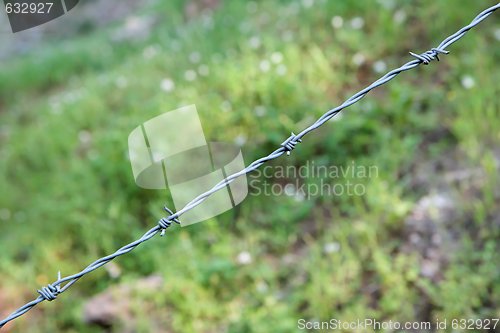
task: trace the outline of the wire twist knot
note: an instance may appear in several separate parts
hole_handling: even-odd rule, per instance
[[[60,284],[55,285],[53,284],[49,284],[48,286],[44,287],[37,291],[44,300],[51,301],[55,300],[60,293],[62,292],[60,286]],[[59,271],[58,276],[58,282],[61,278],[61,274]]]
[[[281,145],[283,147],[287,153],[287,155],[290,155],[290,152],[295,148],[298,143],[302,142],[303,141],[299,138],[292,132],[290,137],[284,141]]]
[[[165,206],[164,210],[170,214],[169,216],[165,218],[161,218],[158,223],[158,224],[161,229],[161,236],[164,236],[165,234],[166,229],[170,227],[171,226],[173,222],[180,224],[180,222],[177,216],[169,208]]]
[[[439,58],[439,54],[447,54],[450,52],[449,51],[437,48],[432,48],[432,49],[421,54],[417,54],[412,52],[408,52],[411,53],[409,54],[421,61],[424,65],[428,65],[431,61],[435,59],[438,61],[440,60]]]

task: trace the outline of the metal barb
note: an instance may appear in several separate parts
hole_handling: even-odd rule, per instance
[[[172,221],[178,224],[180,224],[180,222],[178,218],[174,212],[167,207],[165,205],[164,210],[170,214],[169,216],[165,218],[161,218],[158,223],[158,225],[161,229],[160,236],[164,237],[167,228],[168,228],[172,225]]]
[[[57,285],[51,284],[37,291],[44,300],[51,301],[55,300],[57,297],[61,292],[60,282]],[[58,275],[58,282],[61,278],[61,274],[59,270]]]
[[[295,148],[298,143],[302,142],[303,141],[299,138],[292,132],[290,137],[281,144],[282,148],[283,146],[285,150],[287,155],[289,156],[291,151]]]
[[[37,299],[31,301],[19,308],[4,319],[0,321],[0,329],[9,322],[25,314],[39,303],[56,299],[58,295],[65,291],[80,278],[106,264],[114,259],[131,251],[141,244],[152,238],[161,230],[162,236],[172,222],[179,223],[178,217],[197,206],[214,193],[226,187],[228,183],[239,177],[255,170],[267,162],[276,159],[285,153],[289,154],[306,134],[315,130],[344,109],[356,103],[368,94],[371,90],[388,82],[401,73],[417,67],[421,64],[427,64],[434,59],[438,60],[438,54],[447,54],[446,48],[460,39],[472,28],[485,19],[500,7],[500,2],[480,13],[470,23],[442,41],[439,46],[419,55],[410,52],[418,61],[413,60],[389,72],[373,83],[352,96],[339,106],[326,112],[311,125],[297,135],[292,134],[280,147],[267,156],[258,159],[242,170],[227,177],[205,193],[201,194],[175,213],[164,207],[170,216],[161,219],[156,226],[149,230],[140,238],[122,247],[112,254],[97,260],[78,273],[60,279],[38,291],[40,295]],[[60,286],[65,283],[64,287]]]
[[[432,48],[432,49],[421,54],[417,54],[412,52],[409,52],[409,54],[415,57],[419,60],[425,65],[428,65],[431,61],[435,59],[440,62],[439,55],[440,54],[449,54],[449,51],[440,49],[438,48]]]

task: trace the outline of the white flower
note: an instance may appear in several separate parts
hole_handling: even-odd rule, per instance
[[[249,39],[249,44],[251,48],[256,49],[260,47],[261,43],[260,38],[256,36],[254,36]]]
[[[362,53],[358,52],[353,56],[352,61],[355,65],[359,66],[363,64],[365,61],[365,57]]]
[[[286,74],[287,72],[287,67],[285,65],[281,64],[277,67],[276,71],[278,75],[282,76]]]
[[[364,25],[364,19],[360,17],[356,17],[352,19],[351,18],[350,24],[353,29],[361,29]]]
[[[174,40],[172,42],[171,40],[170,46],[173,51],[179,51],[181,47],[181,43],[179,41],[175,40]]]
[[[258,7],[257,3],[255,1],[251,1],[247,3],[247,9],[249,13],[255,13],[257,11]]]
[[[67,103],[72,103],[82,96],[82,91],[80,90],[74,90],[68,92],[63,95],[63,100]],[[117,85],[122,88],[126,86],[127,85],[127,81],[126,78],[122,77],[121,77],[117,79],[119,82],[122,78],[124,80],[122,84],[123,84],[123,86],[119,86],[121,85],[117,82]]]
[[[119,76],[115,81],[115,83],[117,87],[122,89],[128,86],[128,81],[125,77],[121,76]]]
[[[468,75],[466,75],[461,78],[461,83],[464,88],[469,89],[473,88],[475,86],[475,82],[474,78]]]
[[[256,116],[261,117],[265,115],[266,113],[266,109],[265,107],[260,105],[261,106],[256,106],[254,109],[254,111],[256,115]]]
[[[281,63],[283,59],[283,55],[279,52],[275,52],[273,53],[272,53],[270,58],[272,62],[276,64]]]
[[[282,260],[286,265],[291,265],[296,263],[297,261],[296,257],[292,254],[290,253],[286,253],[288,254],[283,255]]]
[[[246,251],[242,251],[244,252],[239,253],[237,257],[237,262],[242,265],[247,265],[251,263],[252,261],[252,257],[250,253]]]
[[[287,42],[291,42],[294,38],[293,32],[289,30],[283,32],[282,37],[283,41]]]
[[[18,211],[14,214],[13,218],[18,221],[24,221],[26,218],[26,213],[23,211]]]
[[[287,14],[288,16],[293,15],[291,16],[297,15],[300,11],[300,4],[297,2],[291,2],[287,9]]]
[[[87,154],[88,159],[90,160],[94,160],[94,161],[96,160],[100,157],[97,151],[96,151],[92,149],[90,149]]]
[[[175,86],[174,82],[170,79],[168,78],[166,78],[162,80],[160,85],[162,90],[166,92],[169,92],[174,90]]]
[[[50,112],[55,115],[60,115],[62,113],[62,109],[61,104],[59,101],[50,101],[50,105],[51,107]]]
[[[399,24],[404,22],[406,19],[406,12],[404,10],[400,9],[395,12],[393,18],[394,21]]]
[[[387,67],[386,63],[380,59],[373,64],[373,70],[377,73],[382,73],[386,71]]]
[[[192,81],[196,80],[197,76],[197,73],[193,70],[187,70],[184,75],[185,79],[188,81]]]
[[[286,184],[284,188],[284,194],[288,196],[294,196],[296,191],[294,184],[288,183],[290,184]]]
[[[159,46],[157,45],[150,45],[143,50],[143,57],[147,60],[151,59],[156,56],[159,52]]]
[[[496,28],[498,29],[495,29],[494,34],[495,39],[498,41],[500,41],[500,28]]]
[[[303,202],[305,200],[306,196],[303,190],[299,190],[295,192],[295,197],[294,195],[295,201],[299,202]]]
[[[324,245],[323,251],[328,254],[332,253],[337,252],[340,250],[340,244],[336,242],[332,242]]]
[[[234,143],[239,146],[241,147],[242,146],[246,143],[247,139],[246,136],[245,136],[241,134],[242,135],[238,135],[234,140]]]
[[[263,72],[267,72],[269,71],[271,66],[269,61],[267,60],[262,60],[259,65],[260,70]]]
[[[389,9],[393,9],[395,6],[396,5],[395,0],[378,0],[378,1],[384,8]]]
[[[223,57],[222,55],[218,53],[214,53],[211,57],[211,59],[214,63],[218,63],[217,64],[222,62]]]
[[[331,24],[333,28],[338,29],[342,27],[343,25],[343,18],[340,16],[334,16],[331,20]]]
[[[122,271],[119,265],[113,262],[111,262],[107,265],[105,265],[105,268],[110,277],[114,279],[120,277]]]
[[[199,52],[192,52],[189,56],[189,58],[190,62],[194,63],[198,63],[201,59],[201,56]]]
[[[232,110],[232,106],[230,102],[226,100],[221,103],[221,108],[223,112],[228,112]]]
[[[267,284],[265,282],[261,281],[259,282],[258,282],[256,286],[256,290],[260,293],[266,293],[268,290],[269,289]]]
[[[258,20],[259,24],[265,24],[269,22],[270,21],[270,17],[269,13],[265,12],[263,12],[258,16]]]
[[[85,130],[83,130],[79,132],[78,137],[81,144],[85,145],[89,144],[92,140],[92,135],[89,131]]]
[[[343,116],[343,112],[340,112],[336,114],[331,120],[333,121],[337,121],[341,120]]]
[[[209,13],[205,13],[207,14],[203,14],[201,18],[202,18],[202,23],[204,27],[206,30],[210,30],[213,28],[214,24],[214,22],[211,14]]]
[[[1,209],[0,210],[0,220],[4,220],[5,221],[10,219],[11,215],[11,213],[9,209],[5,208]]]
[[[209,67],[206,65],[203,64],[198,67],[198,73],[202,76],[208,76],[209,72]]]
[[[241,33],[246,33],[250,32],[252,28],[252,24],[248,21],[244,21],[239,25],[239,29]]]
[[[302,4],[305,8],[309,8],[313,6],[314,4],[314,0],[302,0]]]

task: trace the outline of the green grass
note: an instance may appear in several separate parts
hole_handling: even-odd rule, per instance
[[[496,318],[500,317],[499,205],[499,179],[495,159],[499,157],[500,132],[498,86],[500,49],[493,33],[498,24],[498,12],[450,48],[451,53],[440,61],[404,74],[345,111],[342,117],[307,136],[290,157],[284,157],[271,164],[299,166],[312,161],[318,165],[361,165],[378,167],[377,177],[357,180],[367,190],[363,196],[325,196],[299,202],[290,196],[249,196],[237,209],[192,227],[168,231],[168,237],[154,239],[115,261],[123,273],[113,280],[104,268],[90,274],[55,301],[38,307],[13,325],[13,332],[104,332],[81,322],[81,310],[85,300],[109,287],[159,273],[167,282],[160,290],[133,295],[136,332],[296,332],[298,319],[315,320],[373,318],[378,320],[419,321],[446,318]],[[210,24],[200,18],[184,22],[180,2],[166,3],[158,1],[139,14],[160,17],[148,40],[112,42],[113,27],[63,41],[53,41],[36,52],[2,62],[0,69],[0,189],[0,290],[10,302],[0,305],[0,310],[20,305],[34,297],[34,290],[53,281],[60,269],[64,275],[75,273],[94,260],[139,237],[162,216],[162,205],[172,206],[167,192],[142,190],[135,185],[127,155],[127,136],[134,127],[150,118],[183,105],[196,103],[208,141],[228,141],[245,138],[243,149],[246,164],[277,147],[291,132],[301,130],[316,118],[380,76],[372,67],[377,60],[384,60],[388,70],[411,59],[407,51],[422,52],[435,46],[491,3],[487,1],[464,2],[458,5],[451,1],[398,2],[394,8],[384,6],[390,1],[362,2],[315,1],[309,9],[300,2],[259,2],[255,8],[243,1],[226,1],[213,15]],[[414,185],[420,165],[438,163],[444,158],[457,169],[480,168],[485,178],[478,184],[454,184],[447,188],[455,194],[457,212],[448,231],[456,244],[435,281],[421,275],[419,252],[405,251],[405,222],[419,198],[432,190],[440,190],[447,167],[425,174],[424,185]],[[199,69],[200,64],[208,67],[209,75],[186,81],[185,71]],[[281,64],[270,63],[269,71],[263,73],[258,66],[278,51],[283,56]],[[235,259],[243,250],[251,253],[252,263],[243,266]],[[176,85],[172,92],[161,91],[161,81],[169,77]],[[336,15],[343,17],[344,27],[333,30],[330,21]],[[362,17],[365,25],[360,29],[349,27],[351,18]],[[467,90],[461,82],[470,75],[475,85]],[[362,54],[365,61],[360,67],[352,62],[356,54]],[[252,49],[249,41],[257,36],[261,46]],[[400,24],[393,19],[396,12],[407,16]],[[201,60],[194,65],[189,58],[195,51]],[[339,245],[339,251],[324,252],[332,243]],[[146,50],[157,50],[157,54],[147,59]],[[80,139],[89,133],[92,139],[87,143]]]

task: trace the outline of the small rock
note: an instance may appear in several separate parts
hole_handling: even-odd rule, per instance
[[[151,31],[154,21],[151,17],[129,16],[125,21],[125,23],[113,34],[113,38],[115,41],[136,40],[143,40],[147,39],[150,35]]]
[[[430,194],[421,198],[417,203],[405,222],[405,229],[406,239],[402,248],[404,252],[411,253],[417,253],[420,259],[420,271],[421,275],[437,282],[441,279],[441,272],[443,268],[449,261],[449,255],[454,252],[454,248],[458,242],[453,242],[453,237],[449,230],[449,226],[458,216],[457,212],[458,208],[450,194],[443,192],[439,193]]]
[[[163,284],[163,278],[157,275],[153,275],[136,281],[134,283],[120,284],[109,288],[103,292],[93,297],[85,303],[83,313],[83,319],[85,323],[94,324],[105,327],[110,327],[119,322],[126,323],[132,323],[135,321],[133,317],[132,298],[132,293],[139,291],[152,291],[160,288]],[[133,327],[133,325],[127,325],[127,327]]]
[[[422,276],[429,278],[433,278],[439,273],[440,265],[436,262],[429,260],[423,260],[420,268]]]
[[[187,2],[184,8],[185,15],[188,19],[192,19],[196,17],[201,15],[201,14],[210,12],[217,8],[220,4],[220,0],[192,0]]]

